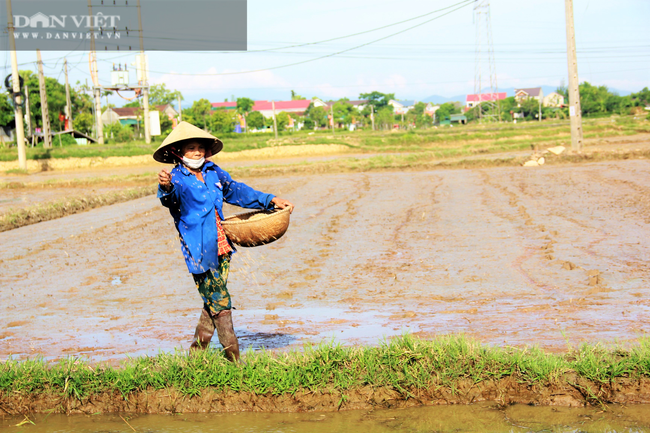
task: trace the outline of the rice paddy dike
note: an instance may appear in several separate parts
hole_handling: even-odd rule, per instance
[[[347,347],[331,344],[305,347],[301,350],[282,353],[261,352],[245,354],[245,365],[231,365],[218,350],[188,354],[176,353],[130,359],[118,367],[89,363],[75,356],[53,364],[43,360],[5,361],[0,365],[0,407],[7,416],[34,413],[183,413],[257,411],[280,412],[330,411],[358,409],[389,409],[428,405],[468,404],[489,401],[504,407],[514,404],[572,406],[593,405],[607,411],[607,404],[650,404],[650,339],[642,339],[638,345],[626,348],[607,348],[585,345],[562,354],[550,354],[537,348],[496,348],[482,345],[463,336],[438,337],[429,341],[409,336],[400,336],[374,347]]]

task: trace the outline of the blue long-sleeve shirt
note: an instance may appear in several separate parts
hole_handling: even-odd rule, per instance
[[[204,164],[202,171],[203,183],[182,164],[177,165],[171,172],[171,189],[167,192],[159,185],[157,196],[163,205],[169,209],[180,237],[181,247],[189,272],[194,274],[203,273],[210,269],[218,269],[218,238],[215,210],[223,221],[222,207],[224,202],[245,208],[258,209],[269,209],[273,207],[271,200],[276,196],[257,191],[243,183],[233,181],[229,174],[213,163],[208,161]]]

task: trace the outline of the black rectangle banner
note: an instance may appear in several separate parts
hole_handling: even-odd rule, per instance
[[[16,50],[23,51],[39,49],[45,51],[89,51],[94,38],[95,51],[137,51],[143,50],[172,51],[243,51],[247,49],[247,0],[139,0],[142,33],[140,27],[138,0],[91,0],[89,5],[88,0],[11,0],[14,30],[10,30],[7,15],[7,0],[0,0],[0,25],[3,31],[0,37],[0,49],[9,50],[9,30],[14,35]]]

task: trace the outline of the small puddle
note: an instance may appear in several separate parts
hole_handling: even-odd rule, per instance
[[[418,318],[403,323],[391,323],[391,313],[386,311],[370,311],[320,307],[307,307],[268,311],[263,309],[237,310],[236,330],[241,346],[255,350],[263,347],[269,349],[296,348],[304,344],[332,343],[336,344],[353,345],[366,344],[375,345],[389,338],[409,333],[414,334],[421,330]]]
[[[297,338],[289,334],[275,333],[251,332],[244,330],[237,329],[237,335],[241,351],[250,350],[257,351],[265,349],[278,349],[291,345]]]
[[[293,413],[272,413],[250,412],[162,415],[117,414],[101,415],[30,415],[26,417],[2,417],[0,428],[4,432],[38,432],[42,433],[67,432],[149,432],[153,433],[226,432],[289,432],[293,433],[308,432],[312,433],[366,431],[375,433],[392,432],[519,432],[542,431],[565,432],[605,431],[630,432],[650,432],[650,405],[624,406],[610,406],[604,409],[597,408],[534,407],[516,404],[500,410],[493,404],[483,403],[470,405],[423,407],[389,410]]]

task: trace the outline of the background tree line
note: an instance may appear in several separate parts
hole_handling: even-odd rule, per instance
[[[371,126],[373,116],[376,129],[391,129],[396,125],[422,128],[433,124],[433,119],[425,113],[426,103],[420,102],[403,115],[396,113],[389,102],[396,94],[375,91],[359,94],[359,99],[369,100],[367,104],[360,110],[345,98],[328,102],[332,107],[315,106],[312,102],[302,116],[278,111],[276,118],[278,131],[289,130],[290,116],[296,124],[302,124],[305,129],[330,128],[329,116],[333,114],[333,123],[338,128],[353,124],[366,128]],[[249,130],[262,130],[273,126],[273,119],[264,117],[260,112],[252,111],[254,102],[251,98],[236,98],[236,110],[214,109],[208,99],[203,98],[193,102],[192,106],[183,110],[183,119],[207,131],[221,134],[234,132],[240,116],[244,118]],[[647,87],[638,92],[623,97],[609,90],[607,86],[596,86],[584,81],[580,86],[581,109],[584,117],[596,117],[614,114],[624,115],[641,113],[644,107],[650,106],[650,91]],[[73,118],[73,128],[90,135],[94,127],[94,104],[91,86],[78,82],[70,88]],[[52,77],[45,77],[51,129],[55,131],[63,130],[64,126],[61,116],[65,111],[65,86]],[[513,96],[499,102],[499,116],[501,121],[512,121],[514,113],[519,113],[525,120],[538,120],[540,108],[538,101],[531,98],[517,102]],[[42,128],[41,104],[37,74],[31,71],[20,71],[25,87],[29,89],[29,107],[31,115],[32,128]],[[179,91],[168,89],[165,84],[151,85],[149,96],[150,107],[176,103],[183,96]],[[125,142],[142,136],[138,127],[116,123],[104,126],[106,138],[116,142]],[[14,116],[12,103],[8,91],[0,94],[0,127],[13,124]],[[462,113],[462,104],[449,102],[440,105],[435,114],[437,120],[447,119],[453,114]],[[568,107],[541,107],[542,119],[557,118],[568,118]],[[142,97],[124,104],[125,107],[135,107],[140,121],[142,110]],[[161,116],[161,131],[164,136],[171,131],[172,123],[166,116]],[[478,119],[478,112],[476,108],[465,113],[470,121]],[[565,103],[568,103],[568,89],[561,85],[556,91],[565,97]],[[306,99],[292,90],[291,100]],[[102,107],[102,112],[107,108],[108,104]],[[103,97],[112,92],[104,92]]]

